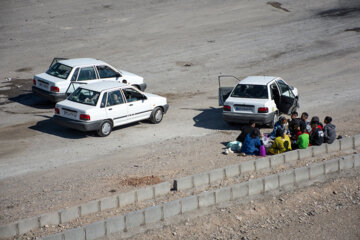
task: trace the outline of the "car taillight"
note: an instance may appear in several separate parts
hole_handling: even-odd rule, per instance
[[[90,118],[90,115],[84,114],[80,114],[80,120],[88,120],[89,122]]]
[[[55,92],[59,92],[60,91],[59,88],[60,87],[52,86],[51,85],[50,91]]]
[[[231,107],[228,105],[224,105],[223,108],[224,111],[231,111]]]
[[[36,85],[36,81],[37,80],[33,79],[33,85]]]
[[[59,108],[55,107],[55,112],[56,114],[60,114],[60,112]]]
[[[258,113],[268,113],[269,109],[266,107],[262,107],[258,108]]]

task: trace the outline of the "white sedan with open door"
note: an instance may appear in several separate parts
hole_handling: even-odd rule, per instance
[[[108,136],[114,127],[130,123],[148,119],[153,123],[160,123],[164,115],[167,111],[169,107],[166,98],[156,95],[142,92],[134,87],[121,83],[113,81],[100,81],[95,83],[85,84],[73,87],[70,86],[68,90],[73,89],[73,90],[66,100],[57,103],[55,107],[55,114],[53,119],[57,124],[82,131],[97,131],[99,136]]]
[[[279,77],[267,76],[249,76],[242,80],[230,75],[222,75],[218,77],[219,85],[219,105],[223,107],[223,117],[226,122],[230,123],[238,123],[247,124],[250,120],[254,120],[257,124],[266,124],[273,127],[280,114],[289,114],[294,111],[299,107],[299,98],[297,89],[287,84],[284,80]],[[222,81],[227,78],[231,78],[235,79],[237,83],[235,87],[222,87]]]

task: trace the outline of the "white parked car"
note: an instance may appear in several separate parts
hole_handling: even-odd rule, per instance
[[[54,58],[48,70],[44,73],[38,74],[34,76],[33,83],[32,92],[37,95],[41,96],[53,102],[57,102],[66,98],[66,94],[65,93],[71,82],[86,82],[86,83],[98,80],[110,80],[117,81],[134,86],[143,92],[147,88],[142,77],[122,70],[118,70],[105,62],[96,59],[88,58],[69,59],[59,58]]]
[[[223,75],[218,77],[219,85],[219,105],[224,107],[222,115],[224,120],[229,123],[249,123],[250,120],[254,120],[257,123],[262,124],[266,124],[273,127],[278,118],[282,113],[289,114],[294,111],[299,107],[299,98],[297,89],[287,84],[284,80],[279,77],[267,76],[249,76],[242,80],[240,80],[233,76]],[[221,80],[227,77],[235,78],[238,82],[235,87],[221,87]]]
[[[144,93],[132,86],[114,81],[100,81],[93,83],[80,85],[66,100],[57,103],[55,107],[55,114],[52,118],[57,124],[82,131],[97,131],[99,136],[108,136],[114,127],[130,123],[148,119],[155,124],[160,123],[164,115],[167,111],[169,107],[166,98],[156,95],[148,93]]]

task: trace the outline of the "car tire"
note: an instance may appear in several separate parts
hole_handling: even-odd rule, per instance
[[[112,130],[112,122],[109,120],[105,120],[101,125],[99,129],[98,128],[97,133],[100,137],[104,137],[109,136]]]
[[[150,121],[154,124],[157,124],[161,122],[163,117],[163,109],[159,107],[156,107],[152,112],[150,117]]]
[[[269,124],[269,127],[272,128],[274,127],[276,122],[278,121],[279,115],[277,112],[275,112],[272,120]]]

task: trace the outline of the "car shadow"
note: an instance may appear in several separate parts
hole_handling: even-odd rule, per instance
[[[230,125],[222,119],[222,108],[217,108],[211,107],[209,108],[201,108],[197,109],[191,108],[181,108],[181,109],[197,111],[200,112],[199,114],[194,117],[193,116],[194,123],[195,121],[194,126],[196,127],[214,130],[239,130],[243,125],[238,124]]]
[[[14,97],[9,97],[8,100],[14,102],[30,107],[36,108],[39,109],[53,109],[55,105],[55,103],[53,103],[42,98],[33,94],[31,91],[23,91],[27,93],[25,93]]]

